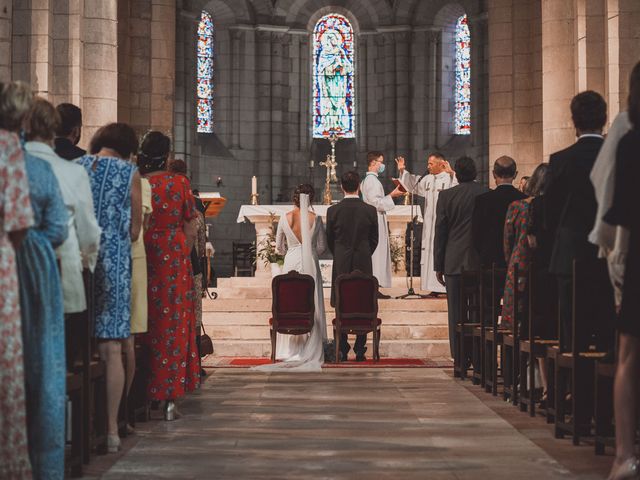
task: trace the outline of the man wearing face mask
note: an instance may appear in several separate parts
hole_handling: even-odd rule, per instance
[[[368,170],[364,179],[361,184],[362,197],[364,202],[376,208],[378,217],[378,223],[379,239],[378,244],[372,258],[373,270],[373,274],[377,279],[380,286],[386,288],[391,287],[391,262],[389,236],[386,212],[392,210],[395,206],[393,198],[401,196],[404,194],[398,187],[389,194],[385,196],[383,185],[377,177],[385,171],[384,157],[382,153],[378,151],[368,152],[367,158],[368,164]],[[381,299],[390,297],[380,294]]]

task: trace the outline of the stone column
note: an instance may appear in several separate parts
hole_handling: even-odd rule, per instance
[[[438,130],[437,125],[438,97],[438,88],[439,46],[441,38],[441,31],[429,31],[427,34],[427,47],[428,63],[426,75],[428,88],[426,111],[428,112],[427,123],[426,147],[430,149],[437,149],[437,134]]]
[[[172,137],[173,127],[173,104],[175,96],[175,56],[176,12],[176,0],[151,0],[151,7],[151,122],[151,128],[165,133]]]
[[[468,18],[471,38],[471,119],[471,143],[473,147],[474,157],[479,164],[479,178],[485,178],[488,165],[486,158],[481,158],[481,154],[487,155],[488,119],[487,110],[487,55],[487,28],[488,18],[486,14]]]
[[[53,47],[51,38],[53,27],[53,5],[51,0],[44,0],[39,2],[14,2],[13,9],[12,54],[12,75],[14,80],[21,80],[30,84],[35,94],[48,98],[52,88],[52,69]]]
[[[409,101],[410,80],[409,61],[411,33],[406,26],[406,31],[397,32],[393,35],[395,46],[395,75],[396,97],[395,130],[396,134],[395,143],[396,150],[394,155],[401,155],[406,157],[409,152],[410,144],[409,140],[411,124],[411,111]],[[393,163],[393,157],[387,160]]]
[[[546,160],[550,154],[566,147],[575,141],[575,132],[571,119],[569,106],[570,102],[576,91],[575,54],[574,3],[563,0],[542,0],[542,55],[543,77],[543,154]]]
[[[81,35],[82,39],[84,67],[82,71],[83,113],[83,131],[82,144],[86,145],[97,129],[107,123],[117,121],[117,87],[118,83],[117,72],[117,0],[84,0],[84,16]]]
[[[11,80],[12,64],[12,0],[0,0],[0,81],[5,82]]]
[[[628,92],[629,76],[632,68],[639,59],[638,51],[640,51],[640,3],[636,0],[606,0],[606,39],[607,43],[606,52],[606,59],[607,69],[605,77],[605,82],[609,107],[609,120],[611,123],[619,111],[626,110],[626,105]]]
[[[513,72],[514,39],[513,28],[513,9],[512,0],[504,0],[499,2],[489,2],[488,20],[489,56],[488,62],[489,76],[489,162],[503,155],[513,156],[514,133],[513,128],[514,116],[513,112],[514,104],[513,93],[514,89]]]
[[[593,90],[605,95],[605,62],[606,58],[605,39],[605,5],[603,0],[576,0],[576,32],[577,46],[576,50],[577,62],[577,73],[578,91]]]
[[[81,41],[82,18],[84,13],[84,4],[82,0],[60,0],[54,2],[53,19],[54,28],[52,33],[53,39],[53,73],[52,82],[53,86],[51,100],[55,103],[70,102],[80,106],[82,95],[81,73],[84,66],[83,47]]]
[[[271,76],[272,66],[271,55],[272,31],[258,29],[257,34],[257,43],[256,47],[257,57],[257,68],[256,72],[258,88],[257,108],[258,124],[258,140],[257,144],[258,150],[258,190],[261,204],[271,204],[273,200],[272,195],[272,146],[271,113],[272,105]]]

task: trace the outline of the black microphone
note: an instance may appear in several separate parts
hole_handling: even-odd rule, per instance
[[[418,180],[416,184],[419,184],[423,178],[424,179],[429,173],[428,169]]]

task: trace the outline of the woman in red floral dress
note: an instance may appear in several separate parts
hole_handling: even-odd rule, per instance
[[[148,332],[143,340],[148,349],[150,376],[147,392],[150,400],[165,401],[165,420],[172,420],[175,416],[175,400],[198,386],[200,378],[199,365],[195,340],[195,320],[190,255],[195,235],[192,221],[195,216],[194,201],[188,179],[181,175],[176,175],[165,170],[170,147],[170,138],[159,132],[149,132],[143,140],[138,159],[138,166],[151,184],[153,209],[144,238],[147,257],[149,310],[148,317]]]
[[[533,251],[529,237],[530,225],[532,218],[531,200],[542,193],[546,176],[547,165],[543,164],[536,168],[527,185],[525,191],[531,197],[513,202],[509,207],[506,217],[504,231],[504,244],[505,260],[507,264],[507,274],[504,293],[503,319],[507,324],[512,325],[515,313],[514,296],[514,291],[516,283],[515,274],[515,267],[518,266],[518,275],[517,284],[520,297],[518,308],[520,314],[527,314],[525,294],[528,280],[530,266],[532,262]]]

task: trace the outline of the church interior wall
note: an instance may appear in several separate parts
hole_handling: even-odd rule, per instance
[[[275,0],[0,0],[0,80],[14,79],[29,82],[37,93],[56,103],[69,100],[83,108],[85,126],[80,145],[86,147],[97,127],[114,120],[129,121],[140,134],[153,127],[173,135],[176,157],[186,159],[194,185],[202,191],[218,191],[230,200],[222,215],[212,223],[220,260],[219,273],[230,274],[231,241],[251,241],[254,227],[234,222],[240,205],[250,199],[250,175],[258,175],[261,204],[289,200],[290,190],[300,182],[311,181],[320,192],[325,170],[317,165],[330,152],[327,140],[311,138],[311,96],[312,30],[319,17],[330,12],[342,13],[352,22],[356,37],[356,138],[339,141],[336,149],[341,168],[365,169],[365,153],[373,148],[383,151],[390,166],[388,175],[395,173],[393,157],[404,154],[411,172],[423,173],[426,153],[439,149],[452,159],[467,153],[477,160],[481,181],[490,183],[489,169],[493,160],[504,153],[517,159],[521,175],[528,174],[553,151],[574,142],[568,106],[569,98],[587,87],[602,92],[609,105],[609,122],[625,107],[629,72],[640,57],[640,3],[636,0],[395,0]],[[214,134],[196,134],[196,23],[203,8],[212,14],[216,30]],[[472,42],[472,130],[469,136],[452,135],[453,89],[453,51],[450,45],[453,23],[460,13],[467,13]]]

